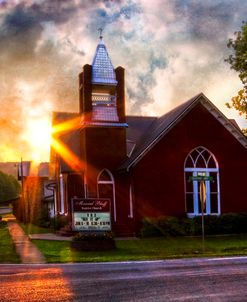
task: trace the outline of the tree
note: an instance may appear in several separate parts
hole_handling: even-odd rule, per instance
[[[233,49],[233,53],[226,60],[231,66],[231,68],[238,72],[240,80],[243,84],[243,89],[239,90],[236,96],[232,97],[231,102],[226,104],[229,108],[234,108],[239,111],[240,115],[245,115],[247,120],[247,22],[243,20],[243,24],[240,31],[234,33],[235,39],[229,39],[227,47]]]
[[[14,176],[6,174],[0,171],[0,203],[3,202],[12,200],[18,197],[20,193],[20,185]]]

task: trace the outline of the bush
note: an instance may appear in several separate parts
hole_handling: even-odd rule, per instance
[[[145,237],[160,236],[172,236],[195,235],[201,235],[202,231],[202,219],[200,215],[191,219],[190,218],[186,218],[166,217],[162,216],[157,218],[143,218],[143,225],[141,231],[141,236]],[[229,234],[247,233],[247,213],[227,213],[219,216],[213,215],[204,215],[204,229],[206,235]]]
[[[152,218],[149,218],[147,217],[143,219],[142,224],[141,232],[140,232],[142,237],[152,237],[161,236],[162,234],[159,228],[158,229],[158,224],[156,219]]]
[[[145,237],[158,236],[175,236],[186,235],[190,227],[187,220],[175,217],[166,216],[162,216],[156,219],[154,218],[144,218],[143,222],[143,226],[141,230],[141,236]]]
[[[6,174],[1,171],[0,172],[0,203],[4,203],[6,201],[10,201],[17,198],[19,196],[21,188],[19,183],[16,178],[12,175],[10,175]]]
[[[100,251],[107,250],[111,250],[116,248],[115,241],[113,237],[113,233],[111,232],[93,232],[95,233],[89,232],[81,232],[77,234],[72,238],[71,247],[73,249],[81,251],[97,251],[102,250]]]
[[[38,214],[34,220],[33,218],[33,223],[38,226],[43,227],[50,227],[51,224],[49,212],[46,206],[42,205],[40,211],[39,210]]]
[[[207,235],[222,234],[232,234],[247,233],[247,213],[226,213],[228,214],[223,214],[219,216],[212,216],[214,215],[206,216],[204,217],[205,221],[205,234]],[[194,219],[193,217],[194,229],[194,235],[198,235],[201,234],[201,217],[195,217]]]
[[[55,217],[51,218],[50,219],[51,226],[55,226],[54,227],[55,230],[59,230],[69,224],[70,224],[70,220],[69,216],[60,214]]]

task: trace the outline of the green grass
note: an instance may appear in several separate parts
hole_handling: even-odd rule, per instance
[[[18,255],[16,254],[14,245],[10,235],[7,227],[7,223],[5,221],[1,221],[3,222],[0,222],[0,263],[20,263],[20,259]]]
[[[202,245],[201,238],[182,237],[172,238],[152,238],[136,240],[120,240],[116,241],[117,249],[112,251],[82,252],[78,252],[70,249],[70,243],[65,241],[56,241],[34,240],[35,243],[46,258],[49,263],[78,262],[90,262],[113,261],[142,260],[169,259],[173,258],[200,257],[222,256],[237,255],[247,255],[247,235],[237,235],[233,236],[211,237],[206,239],[205,248],[205,253],[202,252]]]
[[[32,234],[37,234],[50,233],[54,233],[54,229],[41,227],[38,226],[30,223],[28,224],[20,223],[19,221],[19,224],[27,235]]]
[[[15,216],[11,213],[13,212],[9,212],[9,213],[2,214],[0,215],[2,218],[2,220],[6,220],[5,221],[9,219],[15,219]]]

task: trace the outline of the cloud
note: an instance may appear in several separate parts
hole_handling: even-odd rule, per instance
[[[78,75],[83,65],[91,62],[98,42],[98,28],[103,28],[104,40],[115,68],[120,65],[126,68],[127,114],[145,114],[160,115],[185,100],[202,91],[207,93],[223,111],[225,102],[229,100],[239,87],[238,77],[224,61],[230,52],[226,46],[227,41],[239,27],[247,14],[247,4],[239,0],[209,0],[205,1],[183,0],[157,0],[153,1],[145,0],[110,1],[86,0],[10,0],[0,2],[0,100],[1,104],[0,121],[2,128],[0,136],[3,147],[0,151],[0,160],[16,159],[14,155],[19,158],[22,153],[27,159],[33,156],[27,139],[23,139],[33,117],[44,121],[51,111],[78,111]],[[232,84],[232,89],[224,88],[223,82]]]

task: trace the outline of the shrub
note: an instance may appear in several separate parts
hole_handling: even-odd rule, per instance
[[[188,231],[189,233],[190,231],[190,226],[189,221],[184,218],[180,218],[167,216],[161,216],[156,219],[154,218],[144,218],[143,221],[143,225],[141,231],[141,236],[145,237],[158,236],[173,236],[186,235]]]
[[[78,241],[95,240],[95,238],[105,240],[112,240],[114,237],[112,232],[110,231],[106,231],[108,232],[80,232],[73,236],[72,241]]]
[[[162,217],[158,218],[158,225],[162,235],[167,236],[174,236],[185,235],[185,231],[183,226],[182,223],[181,219],[180,219],[176,217],[171,217],[167,216],[169,217]]]
[[[116,248],[115,241],[113,237],[113,233],[111,232],[80,232],[75,235],[72,239],[71,246],[72,249],[83,251],[92,251],[107,250],[111,250]]]
[[[228,214],[223,214],[219,216],[217,216],[209,215],[204,217],[205,221],[205,234],[207,235],[222,234],[232,234],[247,233],[247,213],[226,213]],[[194,219],[193,217],[194,230],[193,235],[197,235],[201,234],[201,217],[195,217]]]
[[[157,221],[157,220],[153,218],[149,218],[147,217],[143,219],[142,223],[142,227],[140,233],[142,237],[152,237],[161,236],[162,234],[158,226]]]
[[[43,205],[42,205],[40,210],[35,218],[34,220],[33,218],[33,222],[36,226],[37,225],[41,227],[49,227],[51,223],[50,221],[50,217],[48,209]]]
[[[201,235],[202,231],[202,220],[201,216],[197,216],[191,219],[190,218],[186,218],[166,217],[162,216],[157,218],[144,218],[141,231],[141,236],[145,237],[158,236],[171,236],[194,235]],[[227,213],[219,216],[213,215],[204,215],[204,229],[206,235],[227,234],[232,234],[247,233],[247,213]]]
[[[55,227],[54,228],[55,230],[59,230],[64,227],[70,223],[70,219],[69,216],[60,214],[55,217],[51,218],[50,221],[51,225]]]

